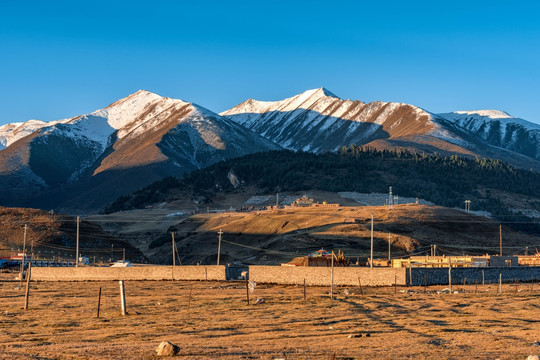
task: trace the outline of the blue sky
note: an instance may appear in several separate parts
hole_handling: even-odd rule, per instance
[[[341,97],[369,101],[381,100],[411,103],[433,112],[445,112],[457,110],[498,109],[540,124],[540,20],[540,6],[536,2],[510,1],[365,1],[157,1],[47,1],[0,0],[0,124],[31,119],[53,120],[91,112],[140,89],[197,103],[219,113],[250,97],[262,100],[276,100],[291,96],[308,89],[324,86]]]

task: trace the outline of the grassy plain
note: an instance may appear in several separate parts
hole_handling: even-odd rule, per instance
[[[430,286],[425,294],[423,288],[398,288],[396,295],[393,288],[364,288],[362,295],[359,288],[343,287],[335,288],[336,299],[330,300],[328,288],[307,288],[307,301],[303,299],[303,287],[258,284],[251,296],[251,305],[246,305],[246,291],[244,283],[126,281],[128,316],[120,316],[118,282],[86,282],[32,283],[29,310],[23,310],[24,291],[16,288],[19,282],[0,282],[0,359],[153,359],[155,349],[162,340],[168,340],[182,347],[178,359],[385,359],[395,358],[418,359],[525,359],[529,354],[540,354],[540,347],[534,347],[533,343],[540,340],[540,285],[533,286],[520,283],[516,293],[514,285],[504,285],[503,295],[496,295],[496,285],[479,286],[477,294],[474,286],[454,287],[466,291],[455,294],[436,294],[443,286]],[[102,287],[101,318],[96,318],[97,294]],[[265,304],[253,305],[254,298],[265,298]]]

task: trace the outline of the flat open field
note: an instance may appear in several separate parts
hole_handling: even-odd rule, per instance
[[[398,288],[396,295],[393,288],[363,288],[363,296],[358,288],[335,288],[336,299],[331,301],[328,288],[307,288],[307,301],[303,299],[303,287],[268,285],[257,285],[250,299],[265,298],[265,304],[247,306],[245,283],[191,282],[125,282],[128,316],[120,316],[118,282],[93,282],[31,283],[30,310],[23,310],[24,292],[17,282],[0,282],[0,359],[154,359],[154,350],[161,341],[168,340],[183,347],[178,358],[196,359],[333,359],[402,359],[524,359],[531,354],[540,354],[540,347],[533,346],[534,341],[540,341],[540,285],[520,284],[516,293],[514,285],[504,285],[503,295],[496,295],[496,285],[479,287],[476,295],[474,285],[465,287],[465,292],[454,294],[434,294],[441,286],[430,287],[425,295],[422,288]],[[102,287],[101,316],[96,318],[97,294]],[[463,286],[455,286],[453,290],[461,290]],[[363,335],[352,338],[348,335]]]

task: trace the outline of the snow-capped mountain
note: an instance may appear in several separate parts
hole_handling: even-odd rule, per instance
[[[326,89],[320,87],[280,101],[248,100],[219,115],[196,104],[165,97],[146,91],[139,91],[104,108],[85,115],[46,123],[38,120],[9,124],[0,127],[0,205],[7,205],[86,210],[95,210],[118,197],[167,176],[176,175],[202,168],[221,160],[256,152],[283,148],[316,152],[333,151],[349,145],[365,145],[381,149],[406,149],[417,151],[497,158],[520,167],[540,171],[539,153],[539,126],[497,111],[458,112],[437,115],[410,104],[378,101],[369,103],[341,99]]]
[[[452,121],[456,124],[479,136],[490,144],[494,146],[505,148],[536,159],[540,161],[540,125],[532,123],[523,119],[513,117],[506,112],[495,110],[480,110],[476,111],[460,111],[438,114],[443,117]]]
[[[531,159],[511,151],[490,145],[482,138],[453,120],[430,112],[410,104],[378,101],[369,103],[341,99],[325,88],[320,88],[306,91],[298,95],[279,101],[261,101],[250,99],[220,114],[254,131],[287,149],[321,152],[328,150],[333,151],[348,145],[366,145],[381,149],[391,149],[406,148],[414,151],[437,152],[444,155],[458,154],[468,156],[496,157],[520,167],[540,169],[540,162],[529,163]]]
[[[0,128],[0,140],[5,140],[6,148],[0,151],[0,202],[19,205],[21,197],[34,199],[41,195],[43,206],[53,207],[59,205],[79,191],[83,194],[93,194],[90,200],[81,198],[79,202],[91,202],[90,207],[101,206],[119,196],[166,176],[177,175],[207,166],[221,160],[259,151],[278,149],[278,146],[236,123],[200,106],[180,100],[162,97],[148,91],[139,91],[98,111],[70,119],[48,123],[33,121],[20,124],[8,124]],[[50,196],[55,192],[66,196]],[[73,199],[71,207],[79,206]]]
[[[326,89],[320,88],[307,91],[295,96],[279,101],[269,102],[250,99],[221,114],[275,142],[286,148],[298,150],[321,152],[327,150],[334,151],[345,145],[356,144],[367,144],[373,141],[421,136],[425,139],[433,137],[457,146],[464,145],[464,140],[454,132],[454,126],[444,119],[410,104],[377,101],[369,103],[341,99]]]

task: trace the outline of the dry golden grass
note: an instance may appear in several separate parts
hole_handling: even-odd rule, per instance
[[[15,289],[18,283],[0,282],[0,359],[153,359],[154,350],[161,341],[168,340],[183,347],[178,358],[194,359],[331,359],[335,353],[335,359],[383,359],[398,358],[421,359],[525,359],[529,354],[540,353],[540,348],[531,345],[540,339],[540,285],[531,293],[531,284],[522,284],[516,294],[513,286],[505,285],[503,295],[497,296],[495,285],[485,286],[475,295],[474,286],[466,287],[467,293],[451,294],[422,294],[423,288],[399,288],[396,295],[393,288],[368,288],[361,297],[357,288],[336,288],[336,300],[330,300],[327,288],[308,288],[305,303],[301,286],[258,285],[251,297],[267,299],[265,304],[246,306],[246,291],[243,283],[191,282],[126,282],[128,316],[120,316],[118,282],[31,283],[30,310],[23,311],[24,291]],[[103,293],[100,319],[95,317],[98,290],[101,286]],[[348,338],[350,334],[362,334],[362,337]],[[428,291],[439,290],[443,287],[430,287]]]

